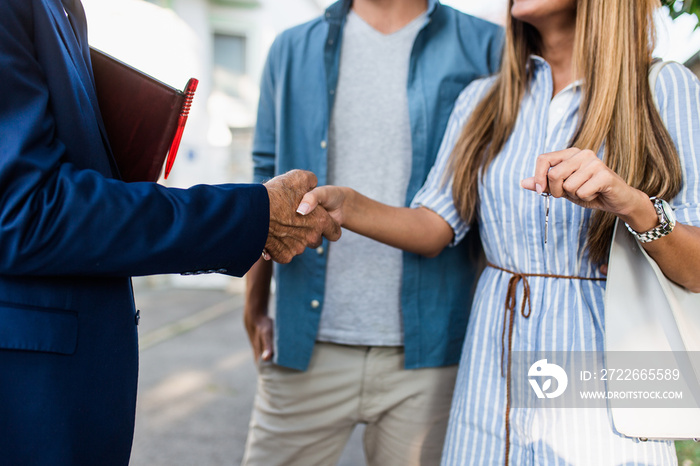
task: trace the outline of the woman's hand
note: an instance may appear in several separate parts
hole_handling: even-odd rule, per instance
[[[658,223],[658,217],[648,196],[641,191],[630,186],[601,160],[597,156],[593,151],[572,148],[540,155],[536,163],[535,176],[522,180],[521,187],[540,193],[548,191],[553,197],[564,198],[583,207],[603,210],[615,214],[637,231],[643,232],[655,227]]]
[[[304,195],[296,211],[302,215],[306,215],[314,210],[318,204],[324,207],[333,220],[334,220],[342,227],[345,218],[344,211],[345,200],[349,193],[347,188],[332,186],[325,186],[321,187],[317,187]]]
[[[600,209],[615,214],[637,232],[645,232],[657,226],[659,222],[658,216],[648,196],[641,191],[631,187],[625,181],[602,162],[592,151],[573,148],[565,150],[539,155],[534,176],[521,181],[522,187],[540,193],[548,191],[552,196],[564,198],[586,208]],[[696,293],[700,293],[700,242],[700,228],[677,223],[673,231],[667,236],[641,245],[670,279]]]

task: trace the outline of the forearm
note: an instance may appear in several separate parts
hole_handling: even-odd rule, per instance
[[[260,259],[251,268],[246,275],[245,305],[244,312],[246,321],[261,314],[266,315],[269,305],[270,287],[273,270],[273,266],[272,262]]]
[[[647,243],[643,243],[643,247],[647,252],[657,263],[665,275],[673,281],[695,293],[700,293],[700,228],[677,223],[673,231],[663,238]]]
[[[656,262],[667,277],[677,283],[694,292],[700,292],[700,228],[677,223],[671,233],[659,239],[645,243],[640,243],[646,251]],[[632,204],[630,212],[620,216],[621,220],[627,222],[633,230],[640,232],[647,231],[655,227],[659,222],[658,216],[645,194],[639,191],[638,200]]]
[[[425,208],[394,207],[373,200],[349,188],[343,188],[346,197],[343,218],[343,226],[352,231],[391,246],[417,254],[433,257],[440,253],[452,240],[454,235],[451,227],[437,213]]]

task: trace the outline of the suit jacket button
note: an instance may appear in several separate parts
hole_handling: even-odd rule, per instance
[[[140,320],[140,310],[137,310],[135,316],[135,323],[138,327]]]

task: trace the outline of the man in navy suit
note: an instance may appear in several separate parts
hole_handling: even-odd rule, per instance
[[[137,316],[129,276],[162,273],[216,272],[242,276],[265,249],[273,259],[286,263],[308,245],[320,244],[321,233],[336,240],[340,229],[325,212],[310,221],[294,212],[302,194],[317,182],[311,173],[296,171],[262,185],[197,186],[186,190],[169,189],[154,183],[127,183],[120,181],[104,132],[93,85],[84,13],[79,0],[2,0],[0,10],[0,463],[14,465],[124,465],[129,461],[133,430],[137,377]]]

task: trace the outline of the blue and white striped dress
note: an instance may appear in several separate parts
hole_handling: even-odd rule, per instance
[[[479,187],[480,202],[478,217],[482,242],[488,261],[509,271],[597,278],[604,277],[590,260],[585,246],[591,211],[562,199],[551,199],[548,243],[544,243],[544,201],[542,197],[520,187],[520,180],[534,175],[537,155],[567,148],[576,127],[581,88],[575,84],[560,92],[553,102],[551,68],[542,58],[532,57],[534,77],[524,98],[514,131],[501,152],[488,169]],[[504,320],[504,303],[511,274],[488,266],[480,278],[472,309],[455,391],[443,458],[443,465],[480,465],[503,464],[505,452],[506,379],[501,376],[501,342]],[[616,434],[605,408],[557,409],[516,408],[510,412],[510,464],[645,465],[677,464],[673,442],[642,442]],[[526,319],[519,313],[524,283],[518,285],[512,351],[604,351],[604,281],[530,277],[531,315]],[[700,83],[684,66],[674,63],[663,68],[655,85],[661,115],[676,145],[682,162],[684,182],[682,192],[671,202],[679,222],[700,226]],[[493,83],[493,77],[474,82],[462,92],[452,113],[437,160],[424,186],[414,199],[413,206],[424,206],[440,214],[453,227],[456,243],[463,238],[468,229],[454,208],[451,183],[444,185],[443,178],[449,156],[468,117]],[[550,115],[550,106],[556,101],[558,110]]]

